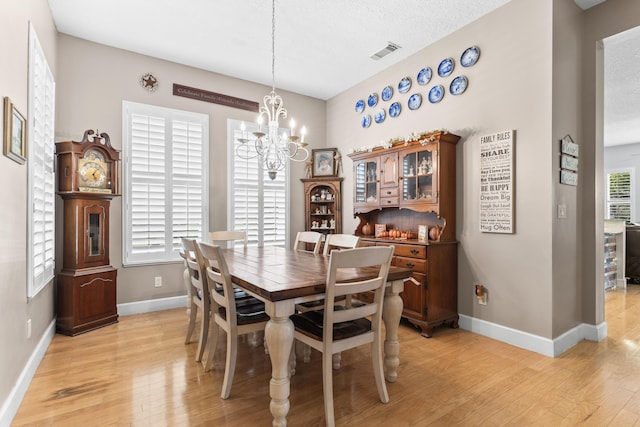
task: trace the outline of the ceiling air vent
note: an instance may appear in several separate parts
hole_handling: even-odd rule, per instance
[[[387,46],[381,50],[371,55],[370,58],[374,60],[378,60],[384,57],[400,48],[400,46],[392,42],[388,42]]]

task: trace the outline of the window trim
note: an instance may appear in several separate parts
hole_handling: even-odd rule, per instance
[[[234,179],[235,159],[236,157],[234,132],[240,130],[243,120],[227,119],[227,148],[228,152],[227,159],[227,229],[231,230],[234,226]],[[277,173],[285,173],[285,243],[285,247],[290,247],[290,228],[291,216],[290,212],[291,200],[291,195],[290,188],[291,184],[290,173],[290,162],[287,162],[285,168]],[[257,130],[257,124],[244,122],[246,127],[246,132],[248,135]],[[260,247],[264,246],[264,241],[259,240],[258,243],[249,243],[248,246],[256,246]],[[263,199],[260,203],[260,210],[263,211]],[[268,178],[263,168],[263,179]],[[259,225],[260,235],[262,235],[262,225]],[[278,133],[289,129],[280,128]],[[253,144],[253,140],[249,143]]]
[[[178,251],[173,248],[170,252],[167,248],[160,257],[146,256],[135,256],[129,255],[130,248],[129,244],[132,231],[132,225],[128,211],[131,201],[131,128],[130,116],[133,114],[160,115],[168,120],[167,125],[171,126],[171,121],[176,119],[202,123],[202,155],[203,159],[202,168],[202,227],[200,239],[205,239],[208,234],[209,220],[209,116],[205,114],[123,100],[122,105],[123,156],[122,175],[122,263],[123,267],[129,267],[164,264],[182,262]],[[169,210],[166,214],[167,228],[171,233],[173,212]],[[165,164],[168,170],[172,160],[169,144]],[[165,207],[170,206],[172,202],[173,192],[169,190],[168,197],[165,201]],[[165,186],[171,188],[171,173],[165,177]]]

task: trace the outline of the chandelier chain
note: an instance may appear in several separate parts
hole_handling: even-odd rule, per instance
[[[272,0],[272,55],[272,90],[275,91],[275,0]]]

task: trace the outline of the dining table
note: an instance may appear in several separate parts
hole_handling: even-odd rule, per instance
[[[290,407],[290,358],[294,337],[294,326],[289,317],[295,313],[295,304],[323,299],[324,295],[329,256],[294,250],[276,246],[263,247],[237,247],[224,250],[224,256],[233,283],[265,303],[265,309],[270,318],[264,331],[272,367],[272,375],[269,388],[271,401],[270,408],[273,419],[273,426],[287,426],[286,418]],[[404,290],[404,282],[411,277],[412,271],[408,268],[391,266],[388,275],[383,305],[383,321],[385,325],[384,355],[385,377],[388,382],[395,382],[397,378],[397,369],[399,365],[399,352],[398,329],[404,304],[399,294]],[[340,269],[338,276],[338,281],[360,280],[375,277],[378,271],[376,267],[362,268]]]

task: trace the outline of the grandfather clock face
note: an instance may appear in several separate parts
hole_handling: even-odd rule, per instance
[[[106,161],[104,154],[100,150],[94,149],[86,150],[86,152],[82,158],[78,159],[79,186],[79,190],[83,192],[112,193],[111,182],[111,167],[110,163]]]

